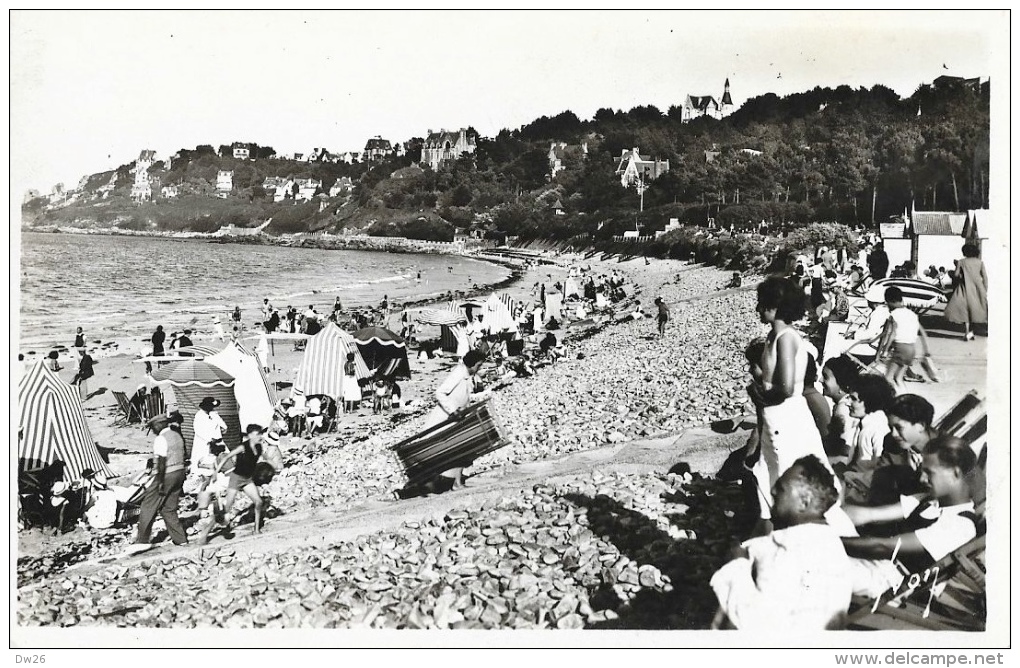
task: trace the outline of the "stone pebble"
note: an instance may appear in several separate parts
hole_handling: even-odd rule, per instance
[[[239,553],[229,547],[207,549],[198,554],[141,565],[108,567],[89,576],[70,572],[19,593],[17,612],[19,625],[135,626],[165,628],[374,628],[461,629],[707,628],[715,607],[706,580],[725,559],[727,547],[693,539],[696,533],[734,532],[734,522],[724,511],[737,507],[732,489],[694,475],[623,474],[596,470],[549,485],[542,484],[469,508],[452,509],[441,519],[409,521],[396,530],[366,535],[349,542],[270,553]]]

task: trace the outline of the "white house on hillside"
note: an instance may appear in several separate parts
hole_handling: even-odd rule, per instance
[[[316,179],[297,179],[296,182],[298,186],[299,190],[295,198],[298,201],[310,201],[315,194],[317,189],[321,187],[321,181]]]
[[[725,81],[723,95],[718,99],[713,96],[701,95],[703,96],[687,95],[684,101],[682,112],[682,122],[688,122],[703,115],[718,119],[728,114],[734,108],[730,92],[730,85],[728,77]]]
[[[641,156],[637,147],[630,150],[623,150],[618,162],[616,173],[621,178],[621,185],[628,187],[635,185],[640,181],[645,182],[650,181],[669,171],[669,160],[662,161]]]
[[[232,177],[234,171],[220,170],[217,175],[216,192],[216,197],[225,198],[232,192],[233,186]]]

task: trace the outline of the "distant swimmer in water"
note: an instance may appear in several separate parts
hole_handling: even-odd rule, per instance
[[[421,283],[421,273],[419,270],[417,273],[416,279],[416,283]]]
[[[451,273],[453,272],[453,268],[452,266],[448,266],[448,272]]]

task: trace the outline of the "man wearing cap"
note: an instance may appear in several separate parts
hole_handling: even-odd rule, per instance
[[[149,421],[149,426],[157,435],[153,444],[155,460],[155,476],[143,495],[136,539],[131,551],[139,551],[149,547],[152,527],[157,513],[162,516],[172,541],[176,545],[184,545],[188,543],[186,534],[177,513],[186,473],[184,462],[184,441],[179,429],[183,419],[176,411],[172,416],[158,415]]]

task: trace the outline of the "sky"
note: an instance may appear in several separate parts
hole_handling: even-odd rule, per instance
[[[735,104],[768,92],[784,95],[822,87],[887,85],[903,97],[941,74],[986,78],[1009,64],[992,54],[1008,53],[1008,14],[1003,12],[528,11],[512,12],[452,11],[61,11],[11,11],[10,19],[11,191],[17,200],[29,187],[48,193],[57,181],[73,188],[81,177],[132,162],[142,149],[154,149],[160,160],[183,148],[243,141],[273,146],[279,153],[307,152],[316,147],[360,151],[371,136],[401,141],[435,130],[472,126],[486,137],[568,109],[587,120],[600,108],[626,109],[651,103],[664,112],[690,94],[719,96],[728,77]]]

